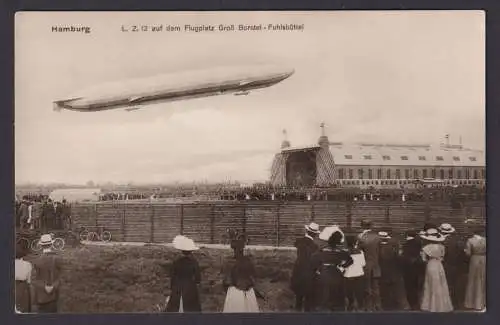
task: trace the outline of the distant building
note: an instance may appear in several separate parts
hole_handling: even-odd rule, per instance
[[[330,142],[324,132],[318,140],[318,145],[298,148],[292,148],[286,138],[282,145],[281,152],[276,154],[271,168],[271,184],[275,186],[302,187],[333,187],[388,188],[414,187],[420,184],[441,184],[447,186],[456,186],[465,185],[484,186],[485,180],[485,157],[483,151],[465,148],[461,145],[455,145],[443,144],[437,147],[426,145],[365,144],[349,144]]]

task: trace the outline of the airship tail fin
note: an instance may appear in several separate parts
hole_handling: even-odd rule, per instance
[[[60,112],[63,108],[67,108],[69,107],[65,107],[65,105],[77,100],[81,99],[83,97],[76,97],[78,98],[74,98],[63,100],[58,100],[53,102],[53,111]]]
[[[60,112],[62,108],[61,107],[58,102],[54,102],[53,105],[53,111],[58,112]]]

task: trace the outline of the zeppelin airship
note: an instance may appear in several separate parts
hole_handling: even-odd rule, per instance
[[[291,76],[294,72],[293,68],[268,65],[257,65],[259,66],[235,67],[221,67],[213,69],[203,70],[184,71],[146,78],[127,80],[106,84],[97,85],[91,88],[78,91],[65,99],[54,101],[54,110],[58,112],[62,109],[85,112],[91,112],[123,108],[128,111],[136,110],[152,104],[227,94],[239,95],[247,95],[253,90],[269,87],[281,82]]]

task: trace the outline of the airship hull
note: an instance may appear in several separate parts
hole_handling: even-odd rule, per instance
[[[224,74],[221,70],[212,70],[211,75],[208,71],[198,72],[192,72],[180,75],[172,74],[140,80],[134,80],[128,84],[125,82],[108,86],[104,85],[95,88],[89,91],[82,91],[73,95],[66,99],[54,102],[54,110],[64,109],[85,112],[90,112],[123,108],[135,108],[153,104],[221,95],[227,94],[246,95],[249,91],[272,86],[288,78],[294,73],[293,69],[270,67],[272,68],[258,67],[261,69],[231,69]]]

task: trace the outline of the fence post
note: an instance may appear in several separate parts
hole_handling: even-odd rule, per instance
[[[346,225],[349,230],[353,229],[352,228],[352,203],[351,201],[347,201],[346,206]]]
[[[243,233],[246,234],[246,225],[247,221],[246,208],[246,203],[243,203],[243,210],[242,227]]]
[[[430,219],[431,213],[429,195],[430,195],[429,190],[428,188],[424,188],[424,200],[425,204],[424,211],[424,216],[425,222],[428,222]]]
[[[314,222],[315,220],[315,209],[314,202],[312,202],[311,205],[311,216],[310,220],[311,218],[310,222]]]
[[[122,237],[122,241],[126,241],[126,237],[125,222],[125,216],[126,212],[125,210],[125,206],[123,206],[122,213],[121,227]]]
[[[154,231],[155,227],[154,226],[155,208],[153,204],[151,202],[150,204],[151,213],[150,218],[151,218],[150,221],[150,242],[153,243],[154,241]]]
[[[276,217],[276,244],[279,248],[280,244],[280,203],[277,204]]]
[[[386,227],[389,227],[390,223],[390,205],[388,205],[386,206],[385,217],[385,221]]]
[[[183,235],[184,227],[184,207],[182,203],[180,203],[180,207],[179,211],[180,215],[180,234]]]
[[[210,243],[213,244],[214,244],[215,240],[215,207],[212,203],[211,207],[210,216]]]
[[[431,206],[429,201],[427,201],[425,207],[424,212],[425,222],[429,222],[431,218]]]
[[[469,218],[470,212],[470,208],[469,206],[465,206],[464,208],[463,206],[463,210],[464,218],[462,219],[467,220]]]
[[[94,206],[93,213],[95,221],[95,226],[97,227],[99,226],[98,223],[97,203],[95,203]]]

